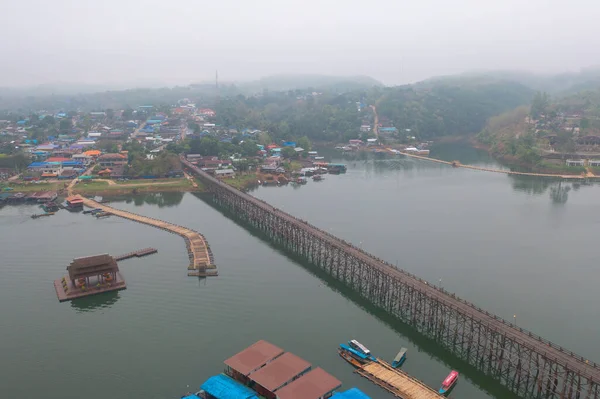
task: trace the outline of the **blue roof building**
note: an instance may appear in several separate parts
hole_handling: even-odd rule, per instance
[[[332,396],[332,399],[371,399],[370,397],[365,394],[357,388],[351,388],[351,389],[344,392],[337,393]]]
[[[203,383],[200,389],[210,395],[220,399],[259,399],[254,391],[223,374],[221,374],[216,376],[210,377],[207,381]]]
[[[296,142],[284,142],[282,145],[285,147],[296,147]]]

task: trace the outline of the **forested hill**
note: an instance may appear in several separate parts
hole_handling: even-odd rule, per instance
[[[457,135],[477,133],[482,129],[489,118],[521,105],[530,103],[534,93],[532,89],[518,83],[507,81],[461,79],[452,81],[426,82],[414,85],[380,89],[380,98],[377,103],[377,107],[380,118],[387,119],[400,130],[408,129],[423,140],[447,135]]]
[[[229,127],[258,129],[271,132],[275,137],[294,138],[305,136],[317,141],[342,141],[359,136],[361,124],[373,124],[372,111],[368,105],[376,104],[380,120],[383,124],[396,127],[400,132],[410,129],[411,134],[421,139],[430,139],[441,136],[479,133],[489,118],[521,105],[530,103],[534,93],[531,89],[514,82],[487,81],[483,82],[470,80],[465,82],[447,83],[426,83],[394,87],[373,87],[369,89],[355,90],[340,94],[335,91],[326,91],[315,93],[309,90],[294,90],[275,92],[268,92],[256,97],[235,96],[221,99],[216,107],[218,124]],[[400,133],[396,138],[401,139],[407,135]]]

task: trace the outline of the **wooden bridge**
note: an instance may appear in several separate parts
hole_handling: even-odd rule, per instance
[[[496,379],[514,393],[527,398],[555,398],[600,399],[600,365],[521,328],[413,275],[390,264],[310,224],[217,180],[182,158],[182,162],[205,184],[216,204],[230,211],[234,217],[264,233],[274,242],[318,267],[335,279],[341,282],[378,307],[408,324],[424,335],[435,341],[459,358]]]
[[[113,215],[155,227],[179,235],[184,238],[188,252],[190,263],[188,267],[188,275],[195,276],[216,276],[217,272],[211,252],[203,236],[199,233],[188,228],[152,218],[117,209],[85,197],[81,197],[85,206],[92,208],[98,208]]]

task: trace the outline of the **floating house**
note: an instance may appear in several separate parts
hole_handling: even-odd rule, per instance
[[[243,383],[248,383],[251,381],[248,377],[251,373],[260,369],[284,353],[284,350],[266,341],[261,340],[226,360],[225,361],[226,368],[225,372],[235,379]]]
[[[75,195],[77,196],[71,196],[66,198],[66,201],[68,208],[73,209],[79,209],[83,208],[83,199],[79,196]]]
[[[253,387],[256,392],[267,399],[275,399],[277,391],[292,382],[296,380],[306,373],[311,370],[311,364],[292,353],[286,352],[259,370],[250,375],[250,380],[254,383]]]
[[[340,381],[319,367],[309,372],[302,377],[289,384],[277,392],[277,399],[326,399],[331,397],[342,385]]]
[[[67,266],[68,275],[60,279],[54,281],[54,284],[58,299],[61,302],[87,296],[94,295],[106,292],[126,289],[126,284],[120,273],[116,260],[111,256],[107,254],[96,255],[74,259],[69,266]]]

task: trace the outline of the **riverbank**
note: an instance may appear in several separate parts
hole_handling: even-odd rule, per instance
[[[79,181],[73,186],[73,194],[94,195],[102,195],[100,196],[145,193],[166,192],[200,192],[204,190],[202,183],[195,181],[197,187],[194,187],[193,182],[185,178],[179,179],[158,179],[149,181],[147,180],[136,180],[128,181],[123,183],[119,182],[101,180],[85,181]]]
[[[486,151],[498,162],[514,171],[547,174],[580,175],[588,172],[585,167],[573,166],[568,166],[561,160],[553,160],[559,162],[553,162],[543,159],[539,162],[535,164],[526,161],[516,156],[499,153],[491,148],[493,147],[477,139],[477,137],[469,137],[467,143],[474,148]]]

